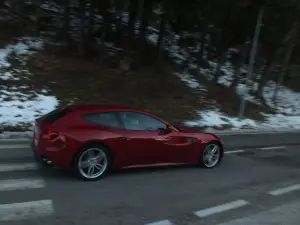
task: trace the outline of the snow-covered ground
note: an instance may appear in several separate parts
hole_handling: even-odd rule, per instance
[[[220,109],[216,106],[210,110],[198,111],[199,119],[195,121],[186,121],[185,125],[189,126],[212,127],[218,128],[227,127],[231,127],[232,130],[245,129],[262,129],[285,128],[300,129],[300,93],[295,92],[283,86],[280,85],[275,105],[273,98],[274,90],[276,85],[274,81],[269,81],[264,89],[263,96],[268,106],[273,109],[276,109],[277,114],[265,114],[261,113],[264,117],[264,122],[257,121],[250,119],[240,119],[237,117],[231,117],[222,113]],[[168,38],[165,42],[165,47],[169,55],[173,58],[176,63],[182,63],[187,59],[188,55],[186,51],[182,51],[177,44],[177,38],[173,35],[174,38]],[[218,83],[226,87],[230,86],[233,79],[235,71],[231,63],[228,60],[221,68],[223,75],[219,78]],[[189,87],[198,91],[205,91],[205,86],[201,84],[191,75],[186,71],[182,73],[175,73]],[[244,96],[246,100],[259,105],[261,103],[251,95],[245,81],[237,85],[236,91],[239,96]],[[210,69],[199,69],[199,74],[206,76],[209,80],[213,78],[212,74],[215,72],[218,63],[209,61]],[[157,43],[158,35],[153,28],[153,32],[148,37],[149,42],[155,44]],[[254,89],[258,87],[258,84],[254,82],[250,82],[250,84]],[[197,66],[192,63],[188,67],[196,70]],[[246,65],[242,69],[242,73],[247,73],[247,68]],[[231,52],[236,51],[235,49],[230,49]]]
[[[20,74],[30,75],[29,71],[18,73],[16,68],[12,68],[12,65],[8,62],[8,57],[13,54],[17,56],[22,56],[23,62],[25,66],[27,57],[38,49],[42,47],[42,41],[29,38],[24,38],[15,44],[6,46],[4,49],[0,49],[0,127],[4,125],[17,125],[27,123],[32,123],[35,118],[54,109],[59,103],[55,96],[51,96],[47,95],[47,90],[39,90],[41,91],[31,90],[24,93],[23,89],[29,89],[21,84],[16,87],[9,87],[2,85],[3,81],[13,81],[17,82],[21,81],[25,77],[20,77]],[[277,114],[273,115],[263,114],[265,118],[264,122],[260,122],[249,119],[242,119],[240,120],[236,117],[231,117],[222,113],[220,108],[216,104],[213,108],[204,110],[198,112],[199,118],[195,121],[186,121],[185,124],[189,126],[214,127],[232,127],[233,130],[247,128],[257,129],[276,128],[300,128],[300,93],[296,93],[289,89],[283,86],[279,87],[278,97],[275,105],[272,99],[274,91],[275,83],[270,81],[264,90],[263,94],[267,104],[272,108],[276,108]],[[166,39],[164,47],[176,63],[181,63],[187,60],[188,53],[180,48],[177,44],[178,36],[172,34]],[[201,84],[187,70],[183,73],[174,73],[187,85],[192,89],[197,90],[200,94],[206,91],[205,85]],[[230,85],[233,79],[234,70],[230,62],[226,62],[222,67],[223,75],[219,78],[219,83],[227,87]],[[236,90],[237,94],[241,96],[244,95],[248,101],[256,104],[260,104],[254,97],[250,95],[248,89],[244,83],[239,84]],[[216,62],[209,62],[210,69],[203,69],[199,68],[199,73],[205,76],[209,79],[212,79],[211,73],[216,69]],[[157,42],[158,37],[156,28],[151,28],[149,31],[148,41],[154,44],[158,43]],[[189,68],[197,69],[197,65],[189,64]],[[252,82],[252,87],[257,88],[257,83]]]
[[[246,118],[241,120],[236,117],[231,117],[223,114],[217,108],[213,110],[206,110],[198,113],[199,115],[199,119],[195,121],[188,121],[184,124],[188,126],[192,126],[211,127],[220,128],[224,126],[229,126],[231,130],[248,129],[264,129],[283,128],[300,129],[300,116],[288,116],[280,114],[270,115],[264,114],[265,118],[265,122],[260,122]]]
[[[300,93],[295,92],[284,86],[279,86],[279,89],[275,103],[273,97],[276,83],[272,81],[269,81],[264,89],[263,96],[268,106],[276,110],[276,114],[269,114],[261,113],[264,117],[264,121],[262,122],[249,119],[240,119],[237,117],[231,117],[221,112],[219,108],[215,107],[214,109],[198,111],[199,119],[195,121],[188,121],[184,123],[188,126],[198,126],[222,128],[223,127],[231,127],[232,130],[243,129],[262,129],[283,128],[300,129]],[[224,75],[219,79],[219,83],[228,87],[231,83],[234,71],[231,66],[226,63],[222,68]],[[245,82],[238,85],[236,91],[239,96],[244,96],[246,100],[256,104],[261,104],[249,92]],[[193,80],[193,85],[188,85],[192,88],[196,88],[200,86],[203,88],[200,84],[197,85],[195,80]],[[254,90],[258,87],[258,83],[252,82],[250,84]],[[187,74],[181,74],[180,77],[185,83],[186,81]]]
[[[0,127],[5,125],[12,126],[29,123],[32,123],[35,118],[40,115],[48,112],[54,109],[58,104],[58,100],[53,96],[47,96],[47,90],[42,90],[38,92],[33,90],[27,91],[25,92],[21,90],[29,89],[25,85],[15,86],[1,85],[2,81],[17,81],[22,80],[22,77],[18,77],[22,74],[30,75],[29,71],[23,71],[20,74],[9,62],[7,58],[13,54],[16,56],[22,56],[22,64],[26,65],[27,56],[34,53],[38,49],[42,47],[42,43],[40,40],[36,40],[29,38],[24,38],[18,42],[18,43],[6,46],[5,48],[0,50]]]

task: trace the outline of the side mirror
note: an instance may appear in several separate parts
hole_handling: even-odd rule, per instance
[[[168,125],[164,130],[164,128],[160,128],[156,131],[158,131],[160,135],[161,134],[164,135],[162,134],[167,134],[172,132],[172,130]]]

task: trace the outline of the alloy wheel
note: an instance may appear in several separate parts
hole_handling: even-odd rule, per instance
[[[78,169],[81,175],[86,178],[89,179],[95,179],[99,177],[107,170],[108,162],[108,157],[105,151],[99,148],[90,148],[83,152],[80,156],[78,160]]]
[[[208,145],[203,152],[203,163],[207,168],[211,168],[216,166],[217,165],[221,158],[221,150],[219,145],[214,143]]]

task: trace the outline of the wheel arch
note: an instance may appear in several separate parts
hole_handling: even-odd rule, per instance
[[[102,141],[96,140],[91,140],[93,141],[89,141],[85,142],[82,144],[74,155],[72,159],[72,166],[74,162],[74,161],[78,155],[82,150],[82,149],[86,148],[90,146],[90,147],[95,146],[101,146],[105,148],[107,150],[109,158],[110,158],[111,164],[113,163],[114,156],[112,150],[107,144]]]

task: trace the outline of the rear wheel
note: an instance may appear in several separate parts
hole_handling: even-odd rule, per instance
[[[200,160],[200,165],[205,168],[213,168],[217,166],[218,166],[222,159],[224,153],[221,144],[217,142],[212,142],[208,144],[207,145],[203,151]]]
[[[111,160],[110,162],[109,150],[105,147],[101,145],[92,145],[85,147],[78,153],[73,162],[73,169],[76,175],[81,179],[87,181],[93,181],[97,180],[101,178],[106,174],[108,170],[110,165]]]

